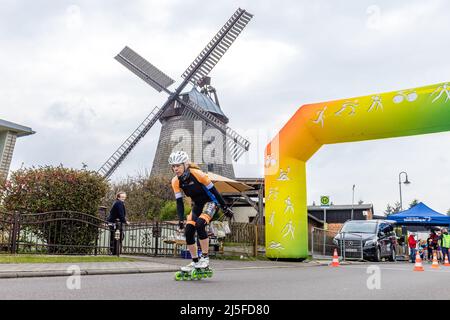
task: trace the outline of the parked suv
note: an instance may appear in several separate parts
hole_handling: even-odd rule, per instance
[[[361,258],[361,256],[366,260],[381,261],[382,258],[386,258],[390,261],[396,261],[396,256],[397,238],[394,231],[394,224],[392,221],[382,220],[350,220],[345,222],[338,234],[334,237],[333,242],[338,248],[338,250],[342,250],[341,255],[347,258]]]

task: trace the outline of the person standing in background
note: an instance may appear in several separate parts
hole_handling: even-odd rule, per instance
[[[110,211],[107,221],[109,225],[110,231],[110,255],[117,255],[116,249],[115,230],[115,226],[116,220],[119,220],[120,230],[120,238],[119,240],[121,244],[124,237],[123,228],[123,224],[130,224],[126,219],[126,211],[124,203],[126,199],[126,192],[121,191],[116,194],[116,199]]]
[[[446,256],[448,257],[450,245],[450,235],[448,234],[448,230],[449,229],[446,228],[442,229],[441,242],[441,248],[444,261]]]
[[[414,237],[414,233],[411,233],[408,238],[408,242],[410,253],[410,259],[412,263],[415,263],[416,250],[417,242],[415,238]]]

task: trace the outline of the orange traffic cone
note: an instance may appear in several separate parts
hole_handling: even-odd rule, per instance
[[[448,261],[448,256],[446,253],[445,257],[444,266],[450,266],[449,259]]]
[[[437,255],[435,251],[433,254],[433,259],[431,268],[435,269],[439,269],[440,267],[437,259]]]
[[[421,258],[419,252],[417,252],[416,255],[415,261],[415,265],[413,270],[416,271],[424,271],[424,267],[423,267]]]
[[[337,253],[337,249],[334,250],[334,251],[332,263],[329,265],[333,267],[338,267],[340,265],[339,262],[339,258]]]

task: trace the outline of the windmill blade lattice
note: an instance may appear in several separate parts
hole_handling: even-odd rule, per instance
[[[231,17],[213,38],[186,70],[182,75],[183,79],[188,79],[195,85],[204,77],[208,75],[209,73],[218,62],[241,32],[252,18],[254,16],[246,11],[246,10],[239,8]]]
[[[206,111],[202,108],[192,101],[186,102],[178,98],[177,102],[181,104],[185,107],[182,114],[191,119],[196,120],[201,120],[205,121],[207,125],[211,125],[222,132],[226,136],[227,142],[227,146],[232,156],[234,161],[238,161],[238,160],[244,152],[248,151],[250,146],[250,142],[244,138],[220,120],[210,113]]]
[[[150,129],[159,119],[163,111],[163,110],[156,106],[152,111],[136,129],[108,159],[101,167],[97,172],[106,178],[108,178],[122,162],[131,151],[134,147],[145,135]]]

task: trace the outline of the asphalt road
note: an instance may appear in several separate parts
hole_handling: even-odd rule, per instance
[[[0,299],[165,299],[227,299],[372,299],[445,299],[450,297],[450,267],[432,270],[429,265],[425,265],[425,272],[412,272],[413,264],[399,263],[381,263],[379,264],[350,265],[334,268],[326,266],[290,267],[267,267],[236,270],[217,270],[212,278],[199,281],[174,281],[172,273],[164,273],[94,276],[82,276],[80,290],[69,290],[66,285],[67,277],[0,279]],[[375,273],[367,273],[368,266],[375,266]],[[380,281],[375,278],[379,273]],[[372,290],[367,286],[368,280]]]

